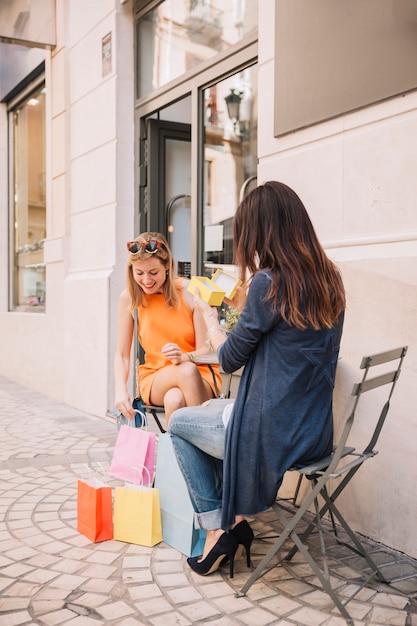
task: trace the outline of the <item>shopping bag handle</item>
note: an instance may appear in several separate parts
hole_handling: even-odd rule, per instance
[[[83,466],[87,472],[87,480],[92,478],[93,473],[97,474],[101,473],[104,479],[105,477],[105,473],[104,469],[102,465],[99,461],[93,461],[90,463],[84,463]],[[99,469],[99,470],[93,468],[93,464],[97,465]],[[84,480],[84,472],[82,475],[82,479]]]
[[[132,470],[134,471],[134,479],[136,475],[136,472],[140,472],[140,474],[141,478],[140,483],[136,482],[130,483],[140,486],[145,486],[143,482],[143,474],[144,470],[147,475],[148,479],[148,481],[147,485],[151,485],[151,478],[149,470],[146,466],[142,465],[138,465],[140,466],[133,466],[127,469],[126,474],[125,483],[125,487],[127,483],[131,469]]]
[[[124,418],[123,414],[119,410],[114,410],[113,413],[116,419],[116,423],[118,431],[123,424],[131,428],[144,430],[148,432],[148,421],[145,413],[133,407],[135,411],[140,417],[140,426],[136,426],[136,415],[133,419]],[[123,417],[126,421],[122,422]]]

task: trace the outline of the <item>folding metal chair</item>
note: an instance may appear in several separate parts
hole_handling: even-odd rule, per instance
[[[353,621],[345,606],[374,577],[385,583],[389,582],[372,559],[337,507],[335,502],[364,462],[377,454],[375,448],[390,406],[390,401],[401,370],[402,363],[407,351],[407,346],[362,358],[360,367],[364,372],[361,382],[355,384],[352,391],[353,407],[346,421],[338,443],[331,455],[313,464],[296,469],[300,474],[300,479],[307,477],[311,482],[311,489],[297,505],[298,489],[295,497],[291,498],[293,506],[289,505],[288,499],[278,498],[272,507],[276,513],[283,527],[282,531],[243,587],[236,595],[240,597],[244,596],[256,580],[285,560],[290,561],[298,550],[304,557],[328,594],[348,624],[353,626]],[[322,524],[322,518],[327,512],[330,516],[332,524],[331,531],[337,542],[348,548],[365,559],[371,571],[369,577],[355,590],[353,594],[342,602],[332,587],[326,557],[324,535],[329,532]],[[384,386],[388,393],[378,404],[383,405],[369,443],[362,452],[356,452],[354,448],[346,446],[360,398],[363,394]],[[313,531],[318,531],[323,561],[322,567],[312,556],[305,543]],[[336,519],[343,528],[351,543],[339,540]],[[296,525],[303,519],[308,524],[304,531],[296,531]],[[331,479],[342,479],[332,492],[328,486]],[[293,543],[293,547],[289,550],[283,546],[289,538]],[[313,504],[315,513],[312,521],[309,509]],[[383,366],[372,371],[373,378],[367,376],[375,366]],[[389,363],[391,368],[395,361],[395,369],[386,372]],[[270,565],[276,554],[278,560]],[[384,372],[375,376],[382,368]]]

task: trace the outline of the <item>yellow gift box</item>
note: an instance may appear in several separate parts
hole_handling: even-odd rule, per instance
[[[188,291],[194,295],[195,288],[197,287],[201,298],[205,300],[210,306],[220,306],[222,303],[225,296],[230,299],[232,299],[236,292],[236,288],[241,284],[240,280],[218,268],[212,278],[212,279],[202,276],[193,276],[188,287]]]
[[[195,288],[198,288],[200,297],[204,300],[211,306],[220,306],[226,293],[226,292],[214,283],[213,280],[203,276],[193,276],[188,287],[189,292],[194,295]]]
[[[225,297],[232,300],[236,292],[237,287],[241,285],[242,281],[236,278],[232,275],[226,272],[221,269],[217,269],[211,280],[219,287],[225,291]]]

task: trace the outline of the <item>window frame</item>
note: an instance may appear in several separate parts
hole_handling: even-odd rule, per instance
[[[8,279],[7,300],[7,311],[14,313],[27,313],[46,314],[46,303],[39,308],[26,308],[18,303],[16,296],[16,290],[18,283],[15,243],[15,225],[16,221],[15,212],[15,165],[14,116],[17,108],[30,98],[31,94],[37,93],[41,89],[46,87],[45,63],[42,63],[18,85],[12,91],[6,101],[7,113],[7,130],[8,134],[7,151],[7,159],[8,201],[7,205],[8,225],[8,264],[7,275]],[[47,202],[45,198],[45,232],[47,227]],[[43,264],[45,268],[45,294],[46,292],[46,263],[43,255]],[[45,146],[46,144],[46,121],[45,117]],[[46,159],[45,161],[45,172],[46,170]]]

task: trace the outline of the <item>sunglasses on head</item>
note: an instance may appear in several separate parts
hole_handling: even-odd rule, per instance
[[[156,252],[162,246],[161,242],[157,240],[152,239],[145,242],[132,241],[127,243],[127,247],[128,251],[132,254],[136,254],[142,250],[142,249],[146,252],[152,254]]]

